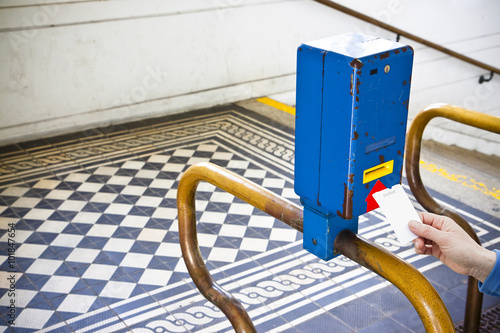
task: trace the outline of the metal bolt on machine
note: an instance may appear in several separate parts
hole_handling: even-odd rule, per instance
[[[329,260],[337,255],[334,251],[334,240],[341,230],[347,229],[358,233],[358,217],[378,207],[371,194],[401,183],[413,57],[413,48],[400,43],[355,33],[351,33],[302,44],[297,50],[297,75],[295,163],[295,193],[300,196],[304,211],[304,230],[303,247],[323,260]]]

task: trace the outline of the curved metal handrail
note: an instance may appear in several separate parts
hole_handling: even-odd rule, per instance
[[[206,181],[234,195],[298,230],[303,233],[302,209],[293,203],[236,174],[210,163],[203,162],[192,166],[184,173],[178,186],[177,197],[180,243],[183,256],[190,275],[200,291],[207,299],[218,307],[226,315],[237,332],[255,332],[255,327],[241,303],[220,287],[213,279],[205,265],[198,246],[196,230],[195,197],[196,188],[200,181]],[[427,332],[454,332],[454,327],[451,318],[443,302],[433,287],[419,271],[390,252],[373,243],[362,239],[351,232],[345,231],[339,234],[335,242],[339,252],[390,281],[400,289],[409,299],[417,311]]]
[[[196,189],[200,181],[206,181],[247,202],[255,207],[284,222],[302,232],[302,209],[293,203],[262,187],[236,174],[210,163],[203,162],[192,166],[183,174],[178,187],[177,196],[179,231],[180,243],[183,257],[190,275],[203,296],[218,307],[230,321],[234,329],[238,332],[256,332],[255,328],[246,311],[239,301],[220,287],[213,279],[205,265],[198,246],[196,226],[195,199]]]
[[[427,210],[434,213],[447,216],[451,218],[465,230],[480,245],[480,241],[472,228],[466,220],[456,213],[438,204],[430,195],[427,191],[420,176],[420,160],[421,142],[426,125],[434,118],[438,117],[442,117],[467,125],[500,134],[500,118],[493,116],[455,106],[444,104],[434,104],[422,110],[413,120],[407,134],[406,153],[406,175],[409,186],[417,201]],[[464,323],[464,332],[478,332],[481,314],[482,294],[478,291],[477,279],[469,277],[468,283],[467,298]]]

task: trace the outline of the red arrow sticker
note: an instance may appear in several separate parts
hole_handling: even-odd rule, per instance
[[[382,190],[386,189],[386,186],[379,180],[377,180],[375,184],[369,193],[369,194],[365,200],[366,203],[367,201],[367,208],[366,212],[369,212],[375,209],[379,208],[379,206],[375,199],[373,198],[373,194]]]

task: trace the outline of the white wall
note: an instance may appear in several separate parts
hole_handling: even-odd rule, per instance
[[[295,90],[295,65],[296,47],[302,42],[353,31],[395,39],[395,35],[309,0],[169,0],[150,0],[64,1],[2,0],[0,6],[0,144],[74,131],[85,128],[187,110],[287,91]],[[500,1],[457,1],[447,0],[439,3],[428,0],[416,2],[405,0],[352,1],[342,0],[344,4],[419,35],[500,67]],[[477,79],[485,71],[403,39],[405,43],[413,45],[416,51],[410,110],[410,119],[422,107],[435,102],[445,102],[464,106],[500,116],[500,78],[497,74],[490,83],[479,85]],[[426,132],[426,136],[500,156],[500,137],[436,120]]]

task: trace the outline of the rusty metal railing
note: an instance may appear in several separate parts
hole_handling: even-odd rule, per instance
[[[451,218],[465,230],[480,245],[480,241],[472,228],[467,221],[455,212],[443,207],[434,200],[427,191],[420,176],[420,159],[421,143],[424,130],[426,126],[433,118],[442,117],[467,125],[500,134],[500,118],[493,116],[455,106],[443,104],[434,104],[424,109],[413,119],[407,135],[406,154],[406,174],[409,186],[417,201],[427,210],[434,213],[447,216]],[[478,332],[481,314],[482,296],[478,289],[478,280],[469,276],[467,294],[467,298],[464,321],[464,332]]]
[[[195,284],[203,295],[223,312],[230,321],[236,332],[256,332],[254,325],[241,303],[219,286],[214,280],[206,267],[198,246],[196,226],[195,201],[196,188],[201,181],[206,181],[245,201],[289,225],[299,231],[303,232],[303,215],[302,208],[270,191],[240,176],[213,164],[204,162],[191,166],[183,175],[178,186],[177,197],[180,243],[183,257],[190,275]],[[335,240],[335,247],[339,252],[390,281],[401,290],[414,306],[422,321],[427,332],[454,332],[453,322],[442,300],[433,287],[419,271],[390,252],[375,244],[363,239],[350,231],[342,231]]]

